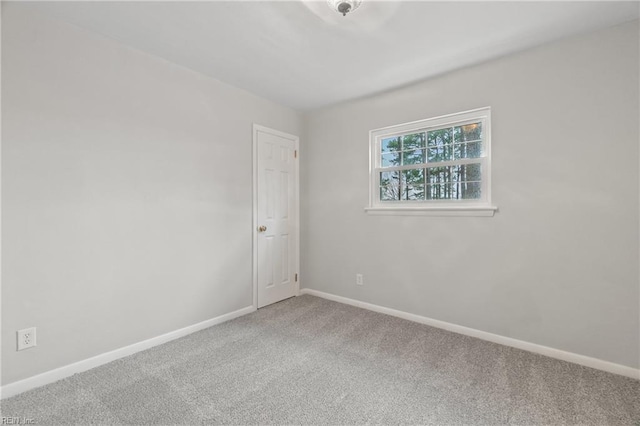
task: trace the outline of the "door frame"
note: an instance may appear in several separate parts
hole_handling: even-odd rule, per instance
[[[253,159],[252,170],[253,179],[252,188],[253,197],[252,206],[252,272],[253,294],[253,306],[257,311],[258,303],[258,205],[258,132],[263,132],[294,141],[295,158],[294,161],[294,215],[295,217],[292,224],[292,232],[294,232],[294,237],[293,241],[295,246],[293,258],[295,263],[294,270],[298,278],[294,285],[294,294],[298,297],[300,290],[300,273],[299,269],[300,263],[300,196],[299,191],[300,187],[299,170],[299,137],[254,123],[253,124],[253,144],[252,155]]]

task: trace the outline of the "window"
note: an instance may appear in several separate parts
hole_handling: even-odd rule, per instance
[[[474,110],[370,131],[370,205],[366,210],[370,213],[380,213],[456,215],[481,215],[492,216],[497,207],[491,206],[490,193],[490,107]]]

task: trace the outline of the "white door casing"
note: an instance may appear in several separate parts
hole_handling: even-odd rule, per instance
[[[298,294],[299,235],[298,170],[297,152],[299,141],[298,137],[254,124],[253,132],[254,176],[253,252],[254,306],[258,308],[271,304]]]

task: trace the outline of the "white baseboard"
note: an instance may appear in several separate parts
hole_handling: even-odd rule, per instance
[[[588,367],[640,380],[640,370],[630,367],[594,358],[569,352],[495,334],[430,318],[401,311],[352,299],[315,290],[305,288],[300,290],[300,294],[307,294],[369,310],[385,314],[457,333],[508,346],[566,361]]]
[[[33,376],[26,379],[4,385],[0,389],[0,399],[7,398],[21,393],[62,379],[136,353],[173,340],[250,313],[257,309],[253,306],[250,306],[189,326],[146,340],[102,354],[68,365]]]

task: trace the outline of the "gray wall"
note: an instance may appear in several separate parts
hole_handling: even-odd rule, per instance
[[[252,122],[300,135],[300,116],[295,112],[180,67],[70,26],[40,18],[25,11],[21,5],[2,3],[2,15],[2,380],[5,384],[240,309],[252,304],[251,270]],[[37,326],[38,347],[16,353],[15,330]]]
[[[441,76],[400,90],[306,114],[306,136],[302,140],[302,286],[637,368],[639,364],[639,235],[638,22],[563,41]],[[492,106],[493,200],[500,210],[493,218],[369,216],[363,210],[368,201],[368,130],[485,106]],[[355,286],[355,273],[364,273],[364,287]]]

